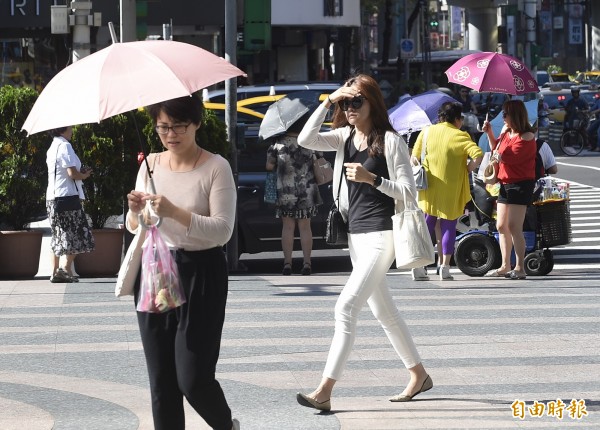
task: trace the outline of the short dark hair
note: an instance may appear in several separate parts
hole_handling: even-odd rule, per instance
[[[446,102],[442,104],[438,112],[438,116],[439,122],[443,122],[454,123],[458,119],[462,117],[462,104],[457,102]]]
[[[203,103],[199,97],[194,95],[172,99],[154,104],[147,107],[147,111],[155,124],[161,111],[162,111],[168,116],[173,119],[183,122],[189,121],[194,124],[198,125],[202,122],[204,109]]]
[[[69,127],[60,127],[62,128],[57,128],[49,130],[47,132],[50,136],[54,137],[58,137],[62,135],[68,128]]]

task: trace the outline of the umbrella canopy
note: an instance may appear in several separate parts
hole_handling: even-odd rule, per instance
[[[37,99],[22,128],[30,134],[56,128],[86,123],[97,123],[106,118],[152,104],[190,94],[216,83],[245,73],[224,59],[194,45],[172,41],[139,41],[137,42],[115,43],[76,62],[59,72],[48,84]]]
[[[299,91],[287,95],[270,105],[261,123],[259,130],[259,138],[265,140],[272,137],[283,134],[295,123],[301,118],[314,110],[320,104],[319,99],[320,92],[314,91]]]
[[[481,52],[468,55],[458,60],[445,72],[449,82],[465,86],[480,92],[493,92],[520,95],[539,91],[538,85],[532,74],[521,61],[509,55],[490,52]]]
[[[529,123],[532,124],[538,119],[538,100],[534,99],[524,103],[527,111]],[[504,119],[501,112],[489,122],[491,126],[495,136],[497,137],[500,133],[504,124]],[[480,137],[478,142],[478,146],[485,152],[489,152],[491,150],[489,144],[487,133],[483,133]]]
[[[415,96],[404,99],[397,105],[391,108],[388,112],[391,123],[395,130],[401,134],[406,134],[423,129],[425,127],[434,124],[438,122],[438,112],[440,107],[447,102],[457,102],[456,99],[440,91],[435,90],[431,90]]]

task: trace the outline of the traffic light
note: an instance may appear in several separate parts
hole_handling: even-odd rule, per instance
[[[430,20],[430,25],[433,31],[437,31],[439,24],[439,22],[436,16],[432,16]]]

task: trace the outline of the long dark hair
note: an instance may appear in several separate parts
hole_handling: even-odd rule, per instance
[[[367,141],[369,150],[369,156],[384,155],[384,149],[385,133],[388,131],[396,133],[389,119],[383,95],[377,82],[370,76],[363,74],[359,74],[346,81],[345,86],[356,86],[362,96],[366,98],[370,104],[370,118],[372,123],[372,127]],[[332,128],[339,128],[349,125],[345,112],[336,105],[332,123]]]
[[[502,109],[505,114],[511,119],[512,131],[517,133],[522,134],[526,132],[534,132],[534,128],[529,124],[527,111],[524,102],[520,100],[509,100],[504,103]]]

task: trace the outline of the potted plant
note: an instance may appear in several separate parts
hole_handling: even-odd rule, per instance
[[[133,112],[117,115],[96,124],[85,124],[74,127],[73,144],[82,164],[92,169],[93,174],[83,182],[86,199],[83,206],[90,220],[96,245],[95,250],[89,253],[79,254],[75,260],[75,270],[81,277],[115,276],[119,269],[122,255],[124,230],[116,225],[115,220],[123,213],[126,193],[134,187],[137,170],[137,145],[136,129],[133,119],[133,114],[140,125],[145,126],[149,119],[144,112]]]
[[[37,98],[37,92],[27,87],[18,88],[3,85],[0,89],[0,116],[2,120],[0,127],[0,252],[2,256],[0,263],[0,278],[32,278],[38,273],[43,231],[28,229],[30,222],[46,218],[45,201],[47,182],[46,151],[51,139],[43,133],[28,136],[20,129]]]

